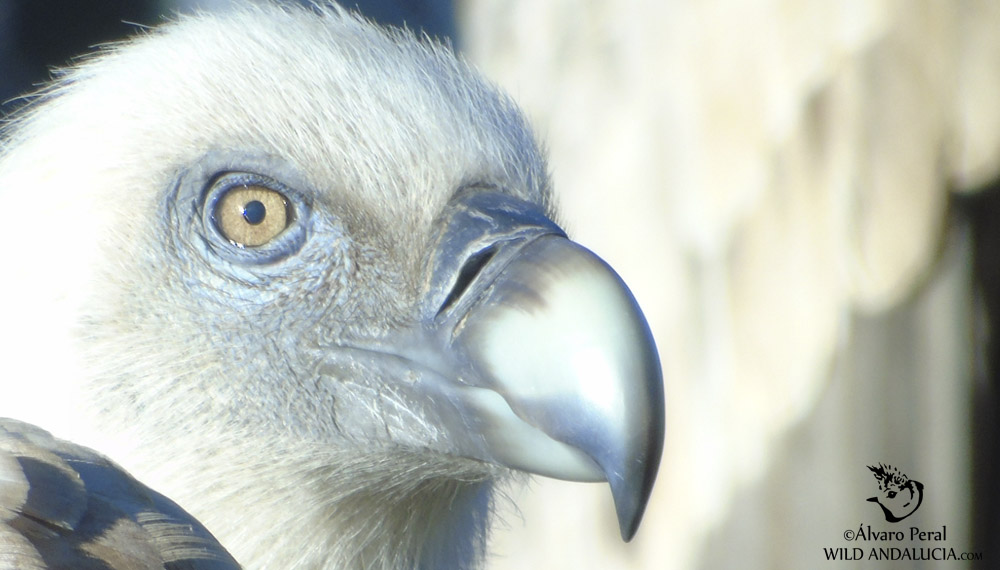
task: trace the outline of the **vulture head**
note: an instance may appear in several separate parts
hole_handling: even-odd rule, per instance
[[[99,451],[197,517],[246,568],[465,568],[480,562],[496,487],[518,472],[610,485],[623,538],[635,533],[658,468],[663,436],[662,387],[658,357],[645,319],[623,281],[595,254],[569,240],[556,221],[544,157],[517,107],[442,45],[378,28],[336,7],[305,9],[253,7],[218,16],[186,18],[106,50],[63,74],[6,127],[0,164],[5,276],[0,304],[4,371],[0,415],[20,419]]]

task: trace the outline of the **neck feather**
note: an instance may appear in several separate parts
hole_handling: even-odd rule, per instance
[[[184,465],[212,465],[203,469],[171,470],[169,487],[178,502],[200,519],[248,570],[271,568],[398,570],[471,569],[479,566],[485,553],[486,538],[494,500],[495,478],[504,475],[495,468],[476,461],[412,452],[395,451],[352,453],[325,452],[304,459],[300,456],[286,463],[281,456],[252,461],[245,457],[221,458],[217,455],[192,464],[193,457],[184,458]]]

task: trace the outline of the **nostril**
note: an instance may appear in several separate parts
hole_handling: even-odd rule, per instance
[[[465,261],[451,290],[442,305],[437,314],[439,315],[444,312],[452,306],[460,299],[471,284],[496,253],[496,246],[490,246],[472,255]]]

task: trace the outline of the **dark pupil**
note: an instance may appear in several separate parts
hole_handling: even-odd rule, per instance
[[[244,204],[243,217],[250,225],[257,225],[264,221],[267,212],[265,206],[260,201],[254,200]]]

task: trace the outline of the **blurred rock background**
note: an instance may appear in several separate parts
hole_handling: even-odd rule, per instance
[[[568,0],[386,0],[361,4],[370,16],[445,37],[521,103],[550,150],[552,174],[568,231],[619,269],[647,314],[661,351],[667,392],[667,439],[662,469],[646,518],[633,544],[621,544],[607,488],[539,479],[511,493],[519,509],[507,508],[493,547],[492,570],[523,568],[802,568],[823,565],[825,548],[886,546],[843,539],[844,531],[870,524],[874,530],[947,529],[947,543],[894,543],[984,553],[983,568],[1000,553],[997,513],[995,326],[1000,292],[1000,199],[1000,4],[987,0],[748,1]],[[230,1],[64,1],[0,0],[0,97],[7,101],[89,46],[134,32],[129,22],[156,24],[170,10],[223,9]],[[891,464],[925,485],[924,504],[906,521],[892,527],[868,499],[879,489],[866,465]],[[901,567],[962,568],[973,563],[905,562]]]

